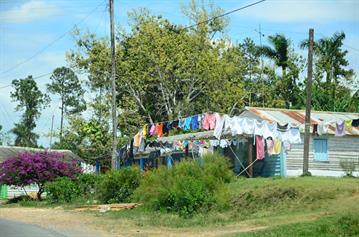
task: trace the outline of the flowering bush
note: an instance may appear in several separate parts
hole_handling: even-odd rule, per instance
[[[81,172],[81,168],[78,166],[76,161],[66,161],[63,159],[64,153],[43,151],[45,152],[28,152],[20,153],[13,157],[1,163],[0,164],[0,184],[14,185],[22,187],[32,184],[37,184],[39,188],[37,195],[38,199],[41,199],[41,195],[44,191],[44,184],[49,181],[53,181],[58,177],[68,177],[71,179],[75,179]]]

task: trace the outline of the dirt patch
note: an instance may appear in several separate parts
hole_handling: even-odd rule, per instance
[[[237,233],[258,230],[266,227],[253,224],[248,224],[240,223],[233,225],[229,225],[222,227],[211,227],[207,228],[203,227],[186,228],[138,227],[135,223],[119,219],[116,220],[97,216],[97,212],[78,212],[70,210],[64,210],[61,208],[34,208],[14,207],[10,208],[0,208],[0,218],[21,221],[27,223],[38,225],[42,227],[58,231],[68,236],[153,236],[169,236],[173,237],[180,236],[219,236]]]

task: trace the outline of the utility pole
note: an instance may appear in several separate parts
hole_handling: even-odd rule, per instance
[[[262,76],[263,76],[263,58],[262,53],[260,57],[261,65],[261,69],[260,76],[262,87],[261,85],[262,93],[262,106],[264,109],[264,80]],[[259,33],[260,46],[262,49],[262,35],[264,38],[264,34],[262,34],[261,29],[261,24],[259,24],[259,29],[258,33]]]
[[[115,48],[114,27],[114,2],[113,0],[109,0],[110,22],[110,27],[111,49],[111,56],[112,64],[111,71],[112,93],[112,144],[111,163],[112,169],[116,169],[115,164],[117,153],[117,116],[116,109],[117,111],[116,100],[116,81],[115,54]]]
[[[307,74],[306,93],[306,103],[305,124],[304,144],[303,165],[303,175],[305,175],[309,173],[308,165],[309,163],[309,147],[310,137],[311,115],[311,111],[312,89],[312,73],[313,59],[314,29],[309,29],[309,37],[308,58],[308,70]]]
[[[53,131],[54,117],[54,113],[52,116],[51,126],[50,137],[49,150],[50,150],[52,146],[52,141]]]

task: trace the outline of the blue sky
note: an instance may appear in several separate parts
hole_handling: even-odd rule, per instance
[[[74,47],[74,41],[68,33],[76,23],[80,29],[87,29],[101,36],[109,35],[109,17],[105,0],[0,0],[0,123],[6,132],[13,127],[14,122],[19,121],[21,112],[14,112],[15,103],[11,101],[10,94],[12,88],[8,86],[12,80],[22,78],[31,75],[35,77],[50,73],[57,67],[67,65],[65,58],[65,53]],[[324,36],[330,36],[337,31],[342,31],[346,32],[345,48],[349,50],[348,59],[351,67],[359,74],[359,1],[353,0],[269,0],[247,9],[229,15],[230,24],[226,32],[233,42],[239,42],[248,36],[259,43],[259,37],[257,31],[260,24],[265,36],[281,32],[291,39],[293,45],[301,54],[306,56],[306,52],[299,50],[298,45],[300,41],[307,38],[309,27],[315,28],[315,40]],[[125,27],[127,26],[127,12],[138,7],[146,7],[154,14],[163,16],[178,24],[189,25],[188,20],[181,14],[181,6],[189,4],[189,0],[115,0],[115,21]],[[50,130],[52,113],[55,115],[55,128],[59,128],[59,98],[53,97],[50,107],[43,111],[36,130],[40,135],[40,144],[48,147],[49,139],[46,135]],[[214,0],[213,3],[227,11],[235,9],[256,1],[254,0]],[[41,89],[45,90],[45,84],[49,82],[50,74],[36,79]],[[37,55],[24,63],[23,62],[40,51]],[[264,37],[263,44],[267,43]]]

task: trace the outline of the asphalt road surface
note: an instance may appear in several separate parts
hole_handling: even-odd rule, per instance
[[[36,225],[28,224],[21,222],[13,221],[2,219],[0,219],[0,237],[66,237],[66,235],[64,235],[55,231],[42,228]]]

